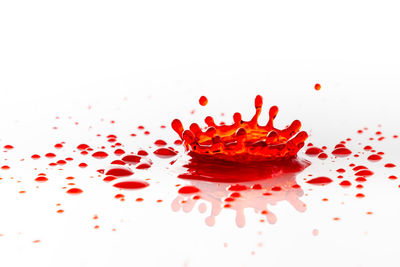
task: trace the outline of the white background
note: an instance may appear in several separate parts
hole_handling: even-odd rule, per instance
[[[126,137],[141,123],[152,129],[152,138],[161,137],[170,141],[175,138],[171,131],[161,132],[158,127],[176,117],[182,118],[184,122],[201,119],[205,114],[225,112],[229,115],[238,110],[248,117],[253,113],[252,102],[255,94],[263,94],[266,107],[276,104],[280,107],[278,125],[283,126],[294,119],[300,119],[316,145],[333,145],[347,137],[357,138],[356,130],[367,126],[375,131],[380,123],[388,137],[399,132],[400,47],[398,5],[395,1],[119,1],[0,1],[0,145],[13,144],[16,149],[1,157],[2,161],[14,162],[10,173],[0,172],[0,177],[14,176],[28,184],[34,176],[35,163],[17,163],[21,157],[29,158],[30,154],[47,152],[57,142],[65,140],[71,149],[80,142],[91,141],[96,133],[115,133],[126,138],[125,143],[133,142]],[[101,183],[94,185],[82,178],[80,185],[85,188],[85,194],[75,199],[65,199],[58,187],[50,183],[24,199],[16,195],[18,184],[5,182],[1,183],[0,262],[2,266],[197,266],[286,266],[296,264],[302,266],[399,266],[398,246],[400,215],[397,208],[400,198],[397,182],[388,182],[386,171],[373,164],[376,178],[365,191],[367,197],[361,202],[353,198],[354,190],[346,193],[338,186],[315,191],[303,200],[309,206],[306,212],[298,213],[287,203],[279,203],[273,208],[279,220],[276,225],[258,224],[258,217],[249,209],[246,228],[236,228],[233,212],[220,215],[214,228],[204,225],[204,215],[194,211],[188,214],[172,212],[169,205],[177,195],[172,186],[179,182],[163,169],[154,171],[164,183],[140,194],[147,200],[140,207],[134,202],[136,192],[124,206],[112,199],[115,191]],[[387,154],[385,160],[399,164],[399,142],[382,143],[381,148]],[[197,98],[203,94],[209,96],[209,105],[191,117],[190,112],[194,106],[198,111]],[[326,175],[329,167],[316,162],[309,171]],[[55,214],[55,202],[66,201],[66,213],[61,216]],[[98,214],[103,220],[99,231],[93,230],[92,214]],[[81,127],[75,128],[68,122],[67,115],[80,122]],[[155,207],[153,202],[160,194],[165,204]],[[100,123],[100,118],[118,121],[115,125]],[[327,206],[322,205],[320,198],[336,199]],[[323,88],[318,93],[313,88],[317,81]],[[344,218],[338,223],[331,220],[335,215]],[[92,173],[72,170],[84,177]],[[146,140],[131,144],[133,150]],[[312,236],[312,229],[319,229],[320,235]],[[61,130],[55,133],[51,128],[57,124]],[[364,212],[373,210],[374,215],[366,217]],[[40,244],[32,244],[35,239],[43,240]],[[61,121],[55,122],[55,116],[61,116]],[[118,232],[110,231],[115,226]]]

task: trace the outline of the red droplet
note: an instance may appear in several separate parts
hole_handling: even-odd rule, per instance
[[[136,168],[137,169],[147,169],[151,167],[151,165],[146,163],[141,163],[143,164],[139,164]]]
[[[366,196],[364,195],[365,194],[360,193],[356,194],[356,197],[359,198],[363,198]]]
[[[346,187],[351,186],[351,182],[347,180],[343,180],[339,185],[344,186],[342,187]]]
[[[114,187],[122,189],[141,189],[146,187],[150,185],[147,182],[143,181],[123,181],[125,182],[120,182],[113,185]]]
[[[181,187],[178,191],[178,193],[183,194],[192,194],[200,192],[200,191],[197,187],[193,186],[185,186]]]
[[[199,104],[202,106],[206,106],[208,102],[208,100],[205,96],[201,96],[199,99]]]
[[[6,145],[5,144],[4,149],[10,150],[14,148],[12,145]]]
[[[307,183],[317,185],[323,185],[328,184],[332,182],[332,179],[331,179],[327,177],[316,177],[318,178],[314,178],[310,180],[306,181]]]
[[[53,158],[57,156],[53,153],[48,153],[44,155],[46,156],[45,157],[49,158]]]
[[[369,169],[367,167],[360,165],[357,166],[352,169],[355,171],[357,171],[363,169]]]
[[[389,176],[388,178],[393,180],[397,179],[397,176],[393,175]]]
[[[362,182],[360,183],[365,182],[368,181],[363,177],[357,177],[355,180],[358,182]]]
[[[340,168],[336,170],[338,173],[342,173],[346,172],[345,169],[341,168]]]
[[[164,140],[158,139],[160,140],[156,140],[154,143],[155,145],[160,147],[168,145],[167,144]]]
[[[120,165],[126,165],[126,163],[124,161],[120,160],[115,160],[111,162],[111,164]]]
[[[113,176],[107,176],[102,180],[105,182],[110,182],[118,178],[115,177]]]
[[[317,82],[314,86],[314,89],[318,91],[321,89],[321,85],[318,83]]]
[[[121,149],[116,149],[114,152],[114,154],[119,156],[125,154],[125,151]]]
[[[72,194],[80,194],[84,191],[78,188],[72,188],[70,189],[65,193]]]
[[[336,156],[347,156],[351,154],[352,152],[347,148],[343,147],[339,147],[332,151],[332,154]]]
[[[245,185],[236,184],[234,185],[230,185],[228,188],[229,191],[243,191],[248,189],[249,188]]]
[[[364,147],[364,150],[368,151],[372,149],[372,147],[368,145]]]
[[[149,154],[144,150],[140,150],[136,153],[139,155],[142,156],[146,156]]]
[[[107,175],[109,175],[119,177],[130,176],[134,174],[132,171],[126,168],[120,168],[116,167],[118,168],[113,168],[107,171],[106,174]]]
[[[94,153],[91,155],[95,158],[99,159],[103,159],[107,157],[108,155],[107,153],[102,151],[99,151]]]
[[[86,168],[88,165],[85,163],[80,163],[78,166],[81,168]]]
[[[361,170],[356,173],[355,172],[355,176],[370,176],[374,174],[373,172],[367,169],[362,169],[364,170]]]
[[[77,149],[80,150],[85,150],[90,147],[86,144],[81,144],[77,146]]]
[[[392,168],[396,167],[396,165],[392,163],[388,163],[383,166],[387,168]]]
[[[373,154],[371,155],[367,158],[367,159],[371,161],[378,161],[382,159],[383,158],[379,155],[377,154]]]
[[[326,153],[320,153],[318,156],[318,158],[323,160],[329,157],[328,156]]]
[[[124,157],[123,156],[122,161],[130,163],[136,163],[140,162],[141,158],[141,157],[134,155],[128,155]]]
[[[38,177],[34,180],[37,182],[44,182],[48,181],[48,178],[41,176]]]
[[[53,146],[57,149],[61,149],[63,146],[63,144],[59,143],[57,144],[56,144]]]
[[[35,154],[30,157],[35,160],[40,159],[40,155]]]
[[[168,148],[161,148],[154,151],[154,154],[161,158],[167,158],[172,157],[178,154],[174,151]]]
[[[1,167],[1,169],[6,170],[10,169],[10,167],[6,165],[5,165]]]
[[[306,150],[305,154],[310,155],[315,155],[315,156],[323,152],[323,150],[317,147],[310,147]]]

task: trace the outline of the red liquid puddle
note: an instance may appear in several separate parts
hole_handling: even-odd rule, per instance
[[[273,162],[254,162],[242,163],[216,159],[208,158],[203,156],[199,157],[197,155],[193,155],[193,157],[186,163],[182,166],[187,169],[187,171],[177,176],[182,179],[197,180],[202,180],[212,182],[223,182],[230,183],[268,179],[284,173],[293,173],[298,172],[306,168],[310,163],[307,161],[295,158]]]
[[[143,181],[123,181],[125,182],[120,182],[113,185],[115,187],[121,189],[141,189],[146,187],[150,185],[147,182]]]
[[[301,125],[300,121],[296,120],[289,126],[282,130],[274,128],[273,122],[278,112],[278,107],[274,106],[270,108],[268,123],[264,126],[260,126],[257,121],[261,111],[263,99],[258,95],[255,99],[255,103],[256,113],[250,121],[243,121],[240,113],[235,113],[233,117],[234,124],[230,125],[216,125],[212,117],[208,117],[204,120],[208,127],[202,130],[199,125],[195,123],[191,124],[188,130],[184,130],[183,126],[180,120],[176,119],[171,123],[172,127],[181,138],[187,151],[192,155],[211,157],[213,159],[222,159],[228,161],[243,162],[266,161],[271,161],[290,158],[296,156],[297,152],[304,146],[304,142],[308,136],[306,132],[299,132]]]

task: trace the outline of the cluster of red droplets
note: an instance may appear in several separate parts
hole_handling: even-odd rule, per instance
[[[273,122],[278,112],[278,106],[272,106],[269,111],[269,119],[266,125],[263,126],[258,124],[258,119],[262,110],[263,98],[258,94],[255,99],[255,114],[250,121],[243,121],[240,113],[234,113],[233,118],[234,123],[230,125],[221,124],[217,125],[212,117],[209,116],[205,118],[206,128],[202,129],[197,123],[192,123],[189,128],[185,130],[180,120],[174,119],[171,125],[175,132],[180,136],[187,151],[193,156],[205,157],[210,156],[214,159],[216,158],[235,162],[266,161],[278,160],[290,158],[296,156],[298,151],[304,146],[304,143],[308,136],[306,132],[300,130],[302,123],[298,120],[293,121],[291,125],[282,130],[274,128]]]

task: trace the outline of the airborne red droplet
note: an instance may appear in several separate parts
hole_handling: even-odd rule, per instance
[[[206,106],[208,102],[208,100],[205,96],[201,96],[199,99],[199,104],[202,106]]]

